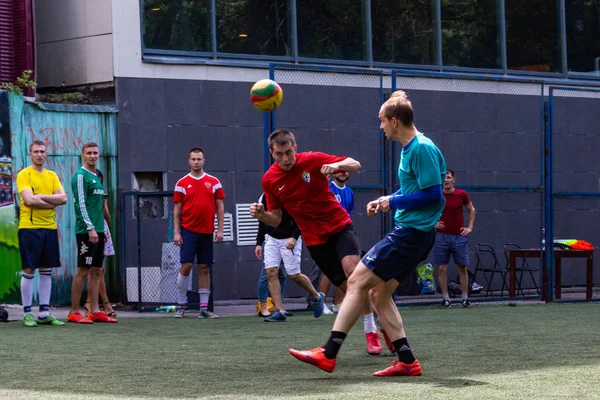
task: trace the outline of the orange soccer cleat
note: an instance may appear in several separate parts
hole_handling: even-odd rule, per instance
[[[406,364],[401,362],[397,360],[394,360],[391,366],[383,370],[379,371],[373,373],[373,376],[417,376],[422,375],[422,369],[420,364],[418,360],[416,360],[411,364]]]
[[[325,348],[315,348],[315,349],[304,351],[289,349],[290,354],[299,360],[304,362],[315,366],[325,371],[330,373],[334,370],[336,363],[336,359],[329,359],[325,357]]]
[[[117,323],[118,321],[117,319],[110,317],[103,312],[100,312],[96,314],[90,313],[88,313],[88,317],[92,322],[113,323]]]
[[[69,312],[67,320],[69,322],[84,324],[91,324],[94,322],[88,318],[84,316],[79,312],[73,313]]]
[[[370,332],[365,334],[367,343],[366,347],[368,354],[374,355],[378,355],[380,354],[382,350],[381,345],[381,340],[378,333],[376,332]]]

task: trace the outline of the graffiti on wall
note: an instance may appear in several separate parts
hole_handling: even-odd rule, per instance
[[[11,131],[9,107],[9,101],[7,92],[0,92],[0,258],[1,262],[0,273],[0,300],[3,296],[18,291],[18,285],[20,269],[15,269],[15,265],[20,265],[20,259],[17,238],[17,228],[14,204],[12,198],[13,166],[11,156]]]
[[[98,112],[73,112],[72,106],[67,110],[45,110],[37,104],[25,103],[21,97],[10,95],[5,109],[0,109],[1,121],[7,120],[7,129],[1,131],[2,137],[9,145],[7,155],[13,175],[8,176],[8,199],[5,207],[0,207],[0,259],[3,265],[0,271],[0,302],[9,302],[20,303],[19,287],[21,266],[18,247],[17,232],[18,225],[13,200],[16,196],[16,173],[29,165],[28,147],[35,140],[42,140],[46,145],[48,156],[45,167],[56,172],[69,198],[67,204],[56,209],[61,258],[61,268],[53,269],[53,292],[51,300],[52,304],[69,304],[71,281],[76,271],[75,216],[71,190],[71,180],[75,172],[81,165],[81,147],[88,142],[95,142],[99,144],[101,155],[98,166],[105,174],[105,184],[108,194],[116,192],[116,117],[114,113]],[[1,173],[3,164],[0,158],[0,185],[4,176]],[[3,198],[1,192],[4,187],[0,186],[0,204]],[[33,285],[37,288],[37,273]],[[86,110],[84,105],[80,109]]]

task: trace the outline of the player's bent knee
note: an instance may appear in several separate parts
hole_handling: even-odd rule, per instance
[[[373,305],[376,309],[381,309],[384,304],[389,302],[389,298],[390,296],[383,290],[383,286],[382,285],[378,285],[370,290],[369,293],[371,301]]]
[[[300,281],[301,279],[301,274],[299,273],[296,274],[288,275],[288,278],[292,279],[294,281]]]

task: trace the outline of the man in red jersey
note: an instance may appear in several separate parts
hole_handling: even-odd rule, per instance
[[[443,296],[440,307],[448,308],[451,304],[448,292],[447,267],[451,255],[456,265],[462,290],[461,307],[466,308],[472,307],[468,295],[469,290],[467,264],[469,264],[467,236],[473,229],[476,212],[468,194],[463,190],[454,187],[455,181],[455,172],[448,168],[444,182],[443,191],[446,203],[440,219],[435,226],[437,232],[433,250],[434,262],[438,267],[438,279]],[[464,224],[463,206],[468,212],[468,222],[466,228]]]
[[[223,200],[225,196],[220,181],[215,177],[204,172],[203,168],[205,160],[203,149],[197,148],[192,148],[189,153],[190,173],[179,180],[175,186],[174,199],[174,244],[181,247],[180,254],[181,268],[177,279],[178,297],[178,307],[175,316],[179,318],[183,317],[187,303],[187,289],[189,285],[190,274],[193,263],[197,258],[200,302],[200,311],[199,318],[219,318],[207,309],[210,292],[210,266],[213,262],[213,242],[221,242],[223,238],[224,210]],[[217,232],[214,236],[214,218],[216,212],[218,225]]]
[[[329,189],[328,175],[339,171],[356,172],[361,167],[359,162],[349,157],[331,155],[319,152],[311,152],[297,153],[297,145],[293,133],[286,130],[277,130],[269,136],[268,142],[271,153],[276,161],[265,174],[261,181],[270,211],[265,211],[264,205],[257,203],[251,205],[249,214],[269,225],[277,227],[281,220],[281,207],[284,207],[296,222],[301,231],[306,245],[315,263],[334,285],[345,291],[347,279],[351,274],[360,260],[360,250],[357,235],[349,215]],[[369,354],[379,354],[381,350],[380,339],[376,329],[371,304],[367,302],[362,310]],[[322,314],[324,294],[320,292],[320,300],[317,306]]]

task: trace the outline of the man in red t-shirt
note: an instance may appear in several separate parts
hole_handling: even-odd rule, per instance
[[[178,295],[178,306],[175,317],[183,318],[187,301],[187,293],[192,265],[197,259],[200,305],[200,311],[199,318],[219,318],[207,309],[210,292],[210,267],[213,263],[213,242],[221,242],[223,238],[224,210],[223,200],[225,196],[221,183],[216,177],[205,173],[203,169],[205,158],[203,150],[199,148],[190,149],[188,162],[191,168],[190,173],[179,180],[175,186],[174,199],[174,244],[180,247],[180,257],[181,267],[177,281]],[[218,225],[216,234],[214,234],[214,218],[216,212]]]
[[[298,225],[310,254],[315,263],[334,285],[345,291],[347,278],[351,275],[360,260],[360,249],[355,229],[349,215],[329,189],[328,175],[339,171],[356,172],[361,167],[359,162],[349,157],[331,155],[319,152],[309,152],[297,153],[297,145],[293,133],[286,130],[278,130],[270,134],[268,141],[271,154],[276,161],[263,176],[262,185],[270,211],[266,211],[262,203],[253,203],[250,208],[250,214],[268,225],[277,227],[281,220],[281,207],[285,208]],[[364,304],[363,317],[367,343],[367,351],[371,354],[380,354],[381,346],[370,302]],[[325,296],[321,291],[315,305],[315,318],[323,313]]]
[[[467,193],[463,190],[454,187],[455,181],[455,171],[447,169],[443,190],[446,203],[440,219],[435,226],[437,230],[435,242],[433,249],[434,262],[438,267],[438,279],[443,296],[443,300],[440,306],[447,309],[451,304],[448,292],[447,267],[451,254],[456,265],[462,290],[461,306],[468,309],[471,305],[468,295],[469,290],[467,265],[469,264],[467,235],[473,230],[476,211]],[[468,212],[468,223],[465,228],[464,224],[463,206]]]

